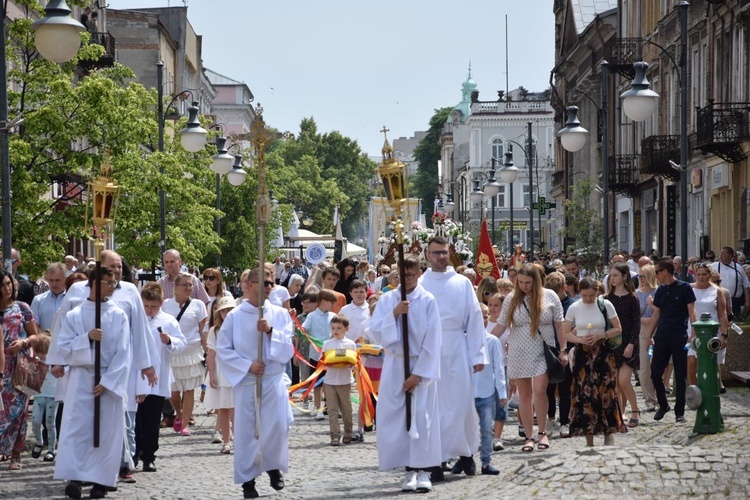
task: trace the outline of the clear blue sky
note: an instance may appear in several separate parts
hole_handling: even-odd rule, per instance
[[[554,19],[551,0],[466,0],[462,2],[443,0],[300,0],[263,2],[256,0],[188,0],[188,18],[198,34],[203,36],[203,66],[248,84],[256,100],[263,104],[265,121],[280,130],[298,132],[301,118],[313,116],[321,132],[336,130],[357,141],[367,154],[380,155],[383,124],[391,130],[389,137],[411,136],[415,130],[426,130],[434,109],[459,103],[469,62],[482,100],[495,100],[497,90],[506,87],[505,62],[506,45],[505,14],[508,18],[509,89],[523,86],[532,92],[547,89],[554,60]],[[182,6],[182,0],[108,0],[111,9]]]

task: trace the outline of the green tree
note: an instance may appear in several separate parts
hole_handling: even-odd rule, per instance
[[[374,177],[376,165],[361,150],[357,142],[335,131],[323,134],[319,133],[314,118],[302,118],[299,134],[278,141],[270,148],[274,155],[273,166],[268,172],[271,177],[278,171],[278,178],[273,188],[278,199],[289,203],[300,209],[313,220],[312,231],[329,234],[333,232],[333,215],[335,207],[339,205],[339,212],[342,218],[342,232],[349,237],[364,231],[357,231],[357,226],[367,214],[367,197],[371,195],[370,180]]]
[[[590,209],[592,194],[595,188],[594,180],[587,178],[575,183],[572,187],[572,196],[564,202],[565,212],[568,222],[566,226],[559,230],[559,234],[573,243],[575,252],[581,255],[584,268],[590,270],[594,270],[597,263],[601,258],[603,246],[603,223],[599,213],[598,206]]]
[[[411,189],[410,196],[421,198],[423,206],[430,210],[434,205],[435,196],[438,189],[438,162],[441,157],[439,139],[444,125],[452,109],[450,106],[435,110],[429,122],[429,127],[426,135],[421,139],[414,152],[414,159],[418,164],[417,173],[411,181]],[[431,211],[426,218],[429,226],[431,223]]]
[[[210,163],[208,149],[194,155],[184,151],[175,140],[168,140],[165,154],[152,153],[157,135],[156,92],[132,81],[135,76],[131,70],[118,64],[108,68],[92,71],[77,79],[78,63],[82,60],[98,60],[105,52],[101,45],[87,43],[89,34],[81,34],[84,42],[76,58],[61,66],[47,61],[36,53],[30,19],[22,18],[8,23],[7,49],[8,53],[9,115],[11,119],[23,115],[23,124],[13,131],[10,138],[13,244],[23,252],[23,272],[39,276],[49,261],[60,261],[70,238],[86,238],[84,223],[86,185],[107,158],[114,171],[113,176],[123,188],[117,214],[115,234],[119,251],[133,264],[146,264],[159,258],[158,239],[158,189],[163,186],[169,194],[167,204],[169,245],[179,248],[188,262],[197,262],[204,254],[217,248],[218,238],[213,231],[214,201],[211,180],[207,167]],[[53,181],[66,186],[65,197],[52,198]],[[28,9],[39,10],[38,2],[23,1]],[[159,173],[159,165],[165,166],[165,176]]]

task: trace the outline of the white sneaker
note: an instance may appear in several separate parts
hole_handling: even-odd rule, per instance
[[[223,440],[221,434],[220,435],[219,431],[215,431],[213,435],[212,440],[211,442],[214,444],[218,444],[223,442]]]
[[[404,479],[402,483],[401,490],[404,491],[417,491],[417,471],[407,471]]]
[[[430,473],[423,471],[418,471],[416,479],[416,491],[425,492],[432,490],[432,486],[430,478]]]
[[[314,417],[316,413],[316,409],[313,401],[311,399],[307,404],[307,411],[309,412],[310,416]]]
[[[496,439],[494,440],[493,441],[493,451],[502,451],[505,449],[504,444],[502,439]]]
[[[565,438],[569,437],[570,435],[569,426],[564,424],[560,426],[560,437]]]
[[[318,420],[324,420],[326,419],[326,415],[325,417],[322,407],[321,409],[318,409],[314,416],[315,419]]]

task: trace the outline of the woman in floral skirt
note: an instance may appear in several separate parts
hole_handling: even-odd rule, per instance
[[[564,336],[567,341],[576,344],[573,350],[571,371],[573,378],[570,424],[570,436],[586,436],[587,446],[593,446],[593,436],[599,434],[605,434],[605,445],[614,445],[614,432],[625,432],[617,396],[615,354],[607,341],[621,333],[621,326],[613,305],[608,300],[602,299],[609,326],[597,302],[596,282],[588,278],[583,278],[580,283],[581,300],[576,302],[569,307],[564,321]]]

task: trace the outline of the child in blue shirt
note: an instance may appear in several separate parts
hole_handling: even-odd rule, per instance
[[[36,443],[32,451],[32,458],[40,458],[43,447],[43,443],[42,424],[44,419],[46,424],[48,441],[48,450],[43,459],[46,463],[54,460],[55,456],[56,435],[55,418],[57,411],[58,403],[55,399],[57,380],[49,370],[45,377],[40,394],[34,395],[34,401],[32,421],[32,428],[36,441]],[[48,350],[50,342],[49,330],[45,330],[38,338],[35,354],[40,360],[45,360]]]
[[[332,310],[336,301],[336,296],[332,291],[324,289],[318,292],[318,308],[312,312],[308,314],[302,326],[311,338],[313,338],[325,341],[331,338],[331,321],[336,314]],[[325,417],[321,403],[322,384],[317,383],[313,391],[313,398],[315,409],[310,415],[317,420],[324,420]],[[311,365],[317,366],[320,356],[314,345],[310,344],[308,357]],[[326,373],[324,370],[319,377],[319,381],[322,380]]]
[[[500,471],[490,465],[490,459],[493,448],[496,392],[500,400],[500,404],[504,406],[507,401],[503,355],[499,340],[489,332],[485,331],[485,344],[488,361],[483,370],[473,374],[474,395],[475,407],[479,417],[481,470],[482,474],[497,475]],[[480,304],[484,318],[485,328],[488,324],[489,308],[484,304]]]

